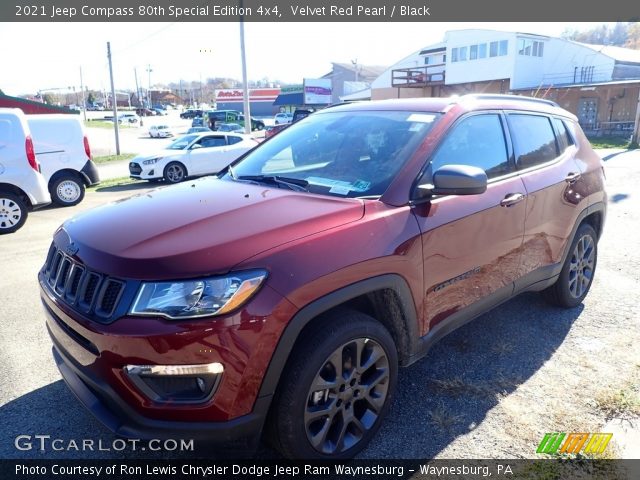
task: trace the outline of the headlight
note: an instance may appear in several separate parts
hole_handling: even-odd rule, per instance
[[[162,157],[158,157],[156,158],[145,160],[141,163],[144,165],[151,165],[157,163],[160,159]]]
[[[262,270],[239,272],[223,276],[192,280],[165,282],[146,282],[141,285],[133,305],[129,313],[134,315],[161,316],[171,319],[186,319],[225,314],[244,304],[259,288],[267,276],[267,272]]]

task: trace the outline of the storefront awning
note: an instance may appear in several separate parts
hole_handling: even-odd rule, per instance
[[[274,102],[273,105],[277,106],[290,105],[304,105],[304,96],[302,92],[295,93],[284,93],[279,95]]]

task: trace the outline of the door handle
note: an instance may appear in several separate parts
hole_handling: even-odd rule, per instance
[[[565,181],[568,183],[572,183],[579,179],[581,177],[581,173],[577,172],[571,172],[565,177]]]
[[[520,193],[511,193],[513,194],[508,194],[500,203],[501,206],[508,207],[512,206],[524,200],[525,196],[524,194]]]

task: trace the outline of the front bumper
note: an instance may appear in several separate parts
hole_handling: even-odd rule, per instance
[[[256,447],[271,399],[266,397],[257,400],[253,413],[225,422],[191,422],[167,421],[147,418],[132,410],[107,384],[89,376],[74,363],[49,329],[50,335],[54,343],[52,351],[55,362],[66,384],[79,401],[104,425],[115,434],[126,438],[155,439],[174,438],[197,439],[227,447]]]

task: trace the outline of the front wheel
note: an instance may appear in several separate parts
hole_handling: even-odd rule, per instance
[[[285,457],[309,459],[341,459],[350,458],[366,447],[377,431],[389,408],[397,380],[397,351],[391,335],[378,321],[357,311],[344,310],[318,321],[318,327],[308,333],[295,348],[283,374],[270,419],[268,435],[272,443]]]
[[[545,298],[551,303],[560,307],[571,308],[580,304],[586,296],[593,282],[597,261],[597,234],[590,224],[582,224],[578,229],[575,235],[559,277],[554,284],[543,291]]]
[[[26,204],[19,196],[9,192],[0,192],[0,234],[6,234],[15,232],[23,226],[28,216],[28,209]]]
[[[77,176],[66,174],[55,179],[50,186],[50,192],[53,202],[63,207],[76,205],[82,201],[85,195],[85,185]]]
[[[163,176],[166,181],[173,184],[181,182],[186,179],[187,175],[186,169],[181,163],[175,162],[171,162],[165,167]]]

